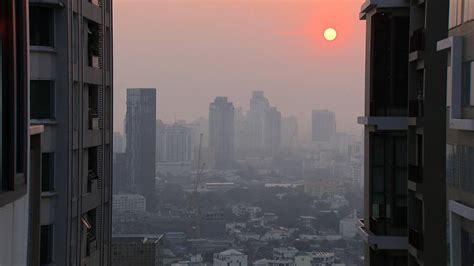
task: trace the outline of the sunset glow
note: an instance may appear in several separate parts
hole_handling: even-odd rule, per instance
[[[327,28],[324,32],[324,38],[328,41],[332,41],[336,39],[337,37],[337,31],[333,28]]]

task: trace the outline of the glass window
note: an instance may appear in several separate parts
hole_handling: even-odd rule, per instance
[[[3,121],[3,109],[5,105],[3,103],[3,76],[2,78],[3,70],[2,66],[3,60],[3,42],[0,35],[0,103],[2,103],[0,107],[0,159],[0,191],[2,191],[4,186],[3,171],[3,132],[4,128]]]
[[[461,235],[461,243],[462,261],[461,265],[473,265],[474,263],[474,235],[466,231],[462,230]]]
[[[47,80],[32,80],[30,84],[30,113],[31,119],[55,119],[55,95],[54,82]]]
[[[465,62],[467,63],[463,63],[462,76],[462,90],[461,94],[462,98],[462,105],[465,106],[469,106],[471,102],[471,92],[473,85],[472,87],[471,74],[471,70],[472,62]]]
[[[41,242],[40,251],[40,264],[43,265],[47,265],[52,263],[53,259],[53,225],[42,225],[41,228],[41,237],[40,244]]]
[[[463,13],[463,22],[467,22],[473,20],[474,20],[474,1],[470,0],[464,0]]]
[[[46,153],[42,154],[42,185],[42,190],[43,192],[50,191],[54,191],[54,153]]]
[[[30,14],[30,44],[34,46],[47,46],[54,47],[54,16],[53,9],[46,7],[34,6],[30,6],[29,12]]]

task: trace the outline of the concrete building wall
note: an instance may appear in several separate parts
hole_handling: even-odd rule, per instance
[[[30,0],[30,53],[31,57],[30,72],[30,88],[32,96],[31,114],[32,124],[41,124],[46,127],[42,138],[44,154],[53,154],[50,169],[53,173],[49,181],[54,185],[42,191],[42,224],[43,238],[50,238],[51,247],[43,247],[44,255],[49,248],[48,258],[42,258],[57,265],[106,265],[110,263],[112,143],[112,101],[113,97],[112,32],[112,0],[97,1],[77,0],[65,2]],[[86,221],[91,224],[93,229],[87,229]]]

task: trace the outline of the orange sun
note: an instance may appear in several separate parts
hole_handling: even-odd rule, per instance
[[[334,41],[337,37],[337,31],[333,28],[327,28],[324,32],[324,38],[328,41]]]

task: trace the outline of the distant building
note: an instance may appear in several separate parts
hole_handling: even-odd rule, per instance
[[[162,146],[161,153],[161,162],[184,162],[188,163],[191,162],[192,156],[192,146],[193,148],[192,139],[191,128],[179,124],[175,124],[170,126],[164,126],[160,134],[161,138],[160,142]]]
[[[114,194],[113,197],[112,207],[113,211],[125,211],[140,212],[144,212],[146,209],[146,200],[142,195],[136,194]]]
[[[325,196],[329,197],[334,195],[339,194],[342,192],[342,187],[341,187],[339,182],[334,180],[307,180],[304,185],[304,189],[305,193],[313,197],[321,198]]]
[[[113,132],[113,152],[114,154],[119,153],[124,153],[125,151],[125,143],[124,136],[119,132]]]
[[[265,117],[264,124],[264,139],[263,137],[264,144],[264,148],[267,153],[273,155],[277,153],[280,149],[281,143],[281,113],[274,107],[272,107],[267,110]]]
[[[159,161],[156,166],[157,173],[168,174],[168,173],[176,175],[185,174],[189,173],[191,169],[193,147],[192,140],[192,129],[182,124],[167,125],[161,124],[160,140],[158,141],[160,144],[159,157]]]
[[[156,149],[155,158],[156,162],[158,162],[162,161],[162,153],[163,149],[162,138],[162,130],[165,128],[166,124],[161,121],[163,120],[158,120],[160,119],[156,120]]]
[[[216,156],[214,148],[210,147],[206,147],[204,146],[199,150],[198,146],[194,148],[194,153],[192,163],[192,169],[197,169],[198,167],[198,160],[200,160],[200,168],[205,170],[214,169],[215,169],[216,161]]]
[[[147,211],[154,211],[155,207],[155,174],[156,134],[156,89],[127,89],[127,101],[126,126],[126,131],[127,143],[126,150],[131,190],[129,191],[143,195],[146,199],[147,203]]]
[[[248,256],[243,253],[234,249],[230,249],[219,253],[214,254],[213,266],[247,266],[248,264]]]
[[[288,117],[283,117],[281,121],[281,146],[284,148],[293,147],[297,145],[298,141],[299,128],[298,127],[298,121],[296,117],[292,116]]]
[[[295,266],[312,266],[316,265],[321,266],[332,266],[335,262],[335,254],[332,252],[301,252],[295,256]]]
[[[113,179],[113,193],[125,193],[123,192],[131,193],[131,182],[129,173],[129,169],[127,166],[128,162],[128,158],[126,153],[114,153],[113,172],[114,170]]]
[[[230,190],[236,187],[235,183],[227,182],[228,183],[224,182],[220,183],[206,183],[204,186],[206,190],[211,191],[225,191]]]
[[[209,146],[213,148],[215,152],[215,165],[217,169],[229,169],[233,167],[234,161],[234,146],[235,142],[234,135],[234,105],[225,97],[216,97],[215,101],[209,105]]]
[[[339,228],[339,232],[342,236],[344,238],[352,238],[356,236],[358,228],[359,220],[357,217],[357,215],[355,211],[354,214],[341,220],[340,219]]]
[[[295,266],[295,263],[291,260],[269,259],[263,259],[255,261],[253,265],[256,266]]]
[[[171,266],[207,266],[205,265],[203,257],[199,254],[198,255],[192,256],[191,256],[186,260],[182,260],[171,264]]]
[[[205,238],[214,239],[220,239],[226,237],[226,224],[225,220],[224,213],[220,211],[207,211],[202,214],[201,221],[201,236]]]
[[[335,113],[331,111],[325,110],[312,110],[312,140],[320,142],[326,142],[330,141],[332,137],[336,135],[336,126]]]
[[[148,266],[161,266],[163,265],[160,260],[160,249],[163,244],[163,235],[116,235],[112,237],[112,246],[111,244],[112,261],[111,265],[118,266],[129,266],[133,265]]]
[[[288,259],[294,259],[294,258],[299,251],[296,248],[292,247],[280,247],[278,248],[274,248],[273,251],[273,259],[283,260]]]
[[[300,224],[303,228],[307,228],[309,229],[314,228],[312,227],[316,225],[317,219],[315,217],[311,216],[300,216],[299,219]]]
[[[250,100],[250,107],[249,111],[247,115],[248,127],[248,138],[247,143],[250,150],[258,153],[263,151],[264,147],[264,123],[268,109],[271,107],[268,100],[265,96],[263,91],[254,91]]]

